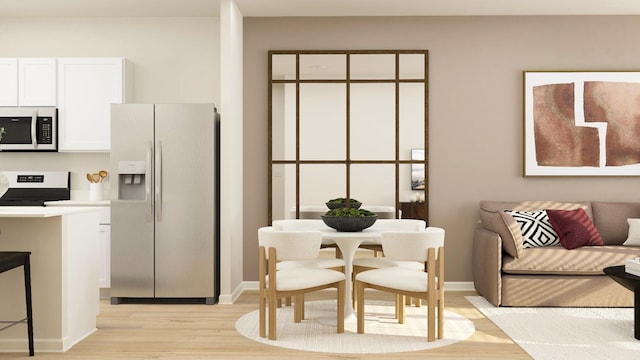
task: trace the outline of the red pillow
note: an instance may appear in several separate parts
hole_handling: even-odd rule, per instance
[[[603,241],[599,233],[586,213],[582,208],[574,210],[546,210],[551,224],[554,229],[559,236],[561,245],[567,249],[574,249],[583,246],[604,246]]]

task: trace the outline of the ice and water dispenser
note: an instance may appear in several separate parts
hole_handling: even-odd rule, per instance
[[[145,181],[150,181],[150,179],[145,179],[146,166],[145,161],[120,161],[118,164],[118,200],[145,200]]]

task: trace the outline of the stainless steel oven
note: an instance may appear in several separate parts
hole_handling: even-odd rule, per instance
[[[0,171],[0,206],[45,206],[46,201],[70,200],[70,172],[66,171],[42,171],[38,170],[32,171],[23,170],[19,171]]]
[[[58,135],[57,108],[51,107],[0,107],[0,128],[4,129],[0,146],[0,150],[5,151],[58,151]]]

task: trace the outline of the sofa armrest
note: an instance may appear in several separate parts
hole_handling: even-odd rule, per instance
[[[488,301],[496,306],[501,305],[501,288],[502,248],[502,241],[499,234],[480,228],[475,230],[473,242],[473,248],[472,261],[474,285],[478,293],[485,297]]]

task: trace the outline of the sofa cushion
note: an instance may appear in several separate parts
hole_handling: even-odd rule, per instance
[[[591,210],[589,202],[569,203],[549,201],[490,201],[484,200],[480,202],[480,217],[482,225],[485,229],[497,233],[501,237],[504,251],[515,258],[519,257],[522,250],[522,235],[518,223],[509,215],[502,211],[508,209],[519,211],[527,211],[545,209],[564,209],[569,210],[579,208],[583,208],[591,218]]]
[[[556,232],[559,236],[561,245],[565,248],[569,250],[584,246],[600,246],[604,245],[601,237],[598,231],[583,209],[578,209],[574,210],[547,210],[549,220]]]
[[[560,244],[560,239],[557,232],[554,229],[545,210],[529,211],[504,210],[504,212],[512,216],[520,226],[522,238],[522,248],[553,246]]]
[[[603,268],[623,264],[625,260],[640,256],[640,247],[618,245],[614,246],[583,247],[572,250],[568,250],[561,246],[534,248],[523,249],[521,256],[517,259],[510,256],[503,256],[503,272],[511,274],[551,274],[574,275],[604,275]]]
[[[593,201],[592,206],[593,214],[592,219],[602,238],[605,245],[621,245],[628,237],[629,226],[627,222],[627,218],[640,218],[640,202],[597,202]]]

